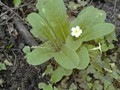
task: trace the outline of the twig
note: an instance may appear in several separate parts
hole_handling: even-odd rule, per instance
[[[89,6],[92,4],[93,0],[91,0],[88,5]]]
[[[36,4],[30,3],[26,3],[17,7],[11,8],[14,10],[22,8],[31,4],[33,5],[37,5]]]
[[[12,16],[5,21],[4,20],[1,24],[0,22],[0,26],[4,25],[6,23],[10,20],[16,15],[14,13]]]
[[[31,46],[38,46],[40,44],[38,44],[36,40],[35,42],[35,40],[28,30],[27,29],[22,23],[20,19],[19,18],[15,16],[13,19],[15,25],[17,29],[23,37],[24,38],[26,43]]]
[[[13,73],[16,71],[17,67],[16,68],[17,62],[17,57],[13,51],[12,52],[13,54],[15,59],[14,60],[13,68],[11,69],[13,69],[12,72]]]
[[[9,12],[8,10],[3,13],[1,13],[0,18]]]
[[[0,1],[0,5],[5,7],[6,9],[7,7],[7,11],[8,10],[12,13],[13,13],[22,20],[22,18],[13,10],[11,9],[13,8],[8,7],[8,6],[1,2],[1,0]]]

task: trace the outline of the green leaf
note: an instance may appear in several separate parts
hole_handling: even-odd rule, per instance
[[[91,90],[103,90],[103,86],[99,83],[100,82],[96,80],[93,85],[93,89]]]
[[[76,51],[81,45],[82,44],[82,40],[81,39],[77,39],[70,35],[67,37],[66,44],[67,46],[72,49]]]
[[[44,83],[39,83],[38,86],[40,89],[47,90],[53,90],[53,88],[51,84],[48,84],[48,85]]]
[[[116,90],[116,89],[113,85],[112,83],[111,85],[108,85],[110,86],[106,89],[109,90]],[[119,89],[118,88],[118,90],[119,90]]]
[[[60,66],[52,73],[51,79],[52,83],[55,83],[61,80],[63,76],[69,76],[72,72],[73,71],[69,69],[69,70],[64,68]]]
[[[77,90],[77,85],[73,83],[70,85],[70,86],[69,90]]]
[[[21,5],[21,0],[14,0],[14,3],[15,7],[19,7],[20,3]]]
[[[80,60],[79,64],[77,68],[78,69],[85,69],[88,65],[90,61],[89,56],[89,55],[88,51],[86,47],[82,46],[77,52],[78,55]]]
[[[87,80],[88,82],[92,80],[93,79],[89,76],[87,76]],[[89,67],[88,66],[88,68],[89,68]]]
[[[50,45],[48,44],[50,43],[46,43],[44,44],[43,44],[39,46],[30,53],[29,53],[26,55],[27,61],[29,64],[35,65],[39,65],[47,61],[51,58],[53,57],[53,53],[55,52],[53,47]]]
[[[106,39],[108,43],[112,43],[114,41],[112,40],[117,41],[118,41],[116,36],[116,32],[115,31],[105,36],[105,40]]]
[[[0,70],[6,70],[6,67],[4,63],[0,63]]]
[[[107,44],[103,43],[102,46],[102,52],[106,52],[109,48],[108,48]]]
[[[46,4],[46,0],[38,0],[36,6],[36,7],[39,11],[40,15],[42,12],[42,7],[44,4],[45,2]]]
[[[71,10],[75,10],[81,5],[74,3],[76,2],[70,1],[68,6]]]
[[[67,69],[72,69],[77,67],[79,63],[79,58],[76,52],[70,48],[64,45],[63,46],[60,52],[56,52],[54,55],[54,57],[57,63],[61,65],[63,67]]]
[[[25,46],[23,49],[24,53],[26,53],[26,54],[30,52],[30,47],[29,46]]]
[[[112,82],[109,82],[111,81],[104,79],[106,78],[103,78],[104,88],[105,89],[107,89],[109,87]]]
[[[87,83],[89,90],[92,88],[93,84],[91,83]]]
[[[97,24],[91,27],[83,33],[81,37],[83,41],[88,41],[96,39],[104,36],[108,34],[109,34],[114,31],[115,27],[113,24],[107,23],[99,23],[101,24]]]
[[[106,17],[106,15],[104,11],[102,10],[97,10],[99,9],[92,7],[94,6],[88,6],[88,7],[82,10],[79,14],[77,18],[71,22],[71,27],[76,26],[76,25],[80,26],[80,28],[84,31],[88,28],[89,28],[93,25],[100,23],[103,23]]]
[[[88,4],[88,2],[83,0],[84,1],[80,1],[81,6],[83,6],[83,7]]]
[[[95,61],[92,65],[94,69],[95,68],[98,72],[103,73],[104,73],[103,70],[103,68],[101,68],[101,61],[100,63]],[[97,73],[96,72],[96,74],[97,74]],[[102,76],[102,75],[101,74],[101,76]]]
[[[68,33],[69,35],[69,23],[67,17],[68,17],[66,12],[66,8],[64,4],[63,0],[46,0],[42,1],[44,0],[39,0],[37,4],[37,7],[39,10],[40,15],[46,20],[51,28],[55,34],[58,40],[61,40],[65,42],[65,38],[66,40]]]
[[[47,75],[52,73],[53,71],[53,67],[51,65],[47,65],[47,67],[44,73],[43,72],[43,76],[45,73]]]
[[[33,29],[31,31],[33,35],[41,39],[42,41],[51,40],[52,36],[51,35],[50,29],[46,22],[41,16],[36,13],[32,13],[28,15],[27,18],[27,19],[30,24],[31,26],[32,24]]]
[[[54,87],[54,89],[52,90],[58,90],[58,88]]]

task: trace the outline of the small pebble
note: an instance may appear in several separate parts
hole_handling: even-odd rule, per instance
[[[120,14],[118,14],[118,18],[120,19]]]
[[[9,66],[12,66],[13,64],[7,60],[5,60],[4,63]]]
[[[23,49],[25,45],[23,44],[25,43],[20,43],[19,45],[19,49]]]

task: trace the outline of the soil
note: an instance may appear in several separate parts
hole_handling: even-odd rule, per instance
[[[17,20],[15,18],[15,17],[19,18],[18,20],[20,20],[23,26],[23,29],[30,29],[30,25],[25,21],[25,17],[31,12],[37,12],[36,8],[35,7],[36,0],[23,0],[23,2],[20,9],[18,8],[14,8],[12,0],[1,0],[0,2],[1,2],[5,5],[3,5],[0,3],[0,62],[4,62],[7,61],[6,66],[7,69],[5,70],[1,70],[0,72],[0,90],[40,90],[38,87],[38,83],[41,82],[46,82],[46,84],[49,80],[49,78],[48,76],[44,77],[41,76],[45,68],[45,66],[44,66],[46,63],[43,65],[35,66],[29,65],[24,57],[25,55],[22,50],[25,45],[27,45],[32,46],[33,44],[37,45],[40,44],[40,41],[29,35],[27,36],[32,38],[30,42],[26,42],[28,41],[26,36],[24,36],[22,31],[18,30],[18,28],[16,24]],[[107,17],[106,21],[111,23],[115,24],[116,28],[116,33],[118,40],[117,42],[114,42],[115,46],[118,47],[120,46],[120,0],[91,0],[90,4],[98,8],[102,9],[107,13]],[[70,0],[65,0],[66,3],[70,1]],[[77,2],[77,0],[71,0],[73,1]],[[1,80],[2,81],[4,82],[1,83]],[[4,17],[1,16],[3,15]],[[119,60],[118,63],[120,62]],[[72,81],[68,82],[69,83]]]

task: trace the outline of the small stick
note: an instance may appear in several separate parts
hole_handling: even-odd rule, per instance
[[[16,27],[19,32],[23,37],[25,40],[26,44],[30,45],[31,46],[38,46],[39,45],[37,41],[35,41],[35,40],[31,34],[27,29],[22,23],[20,19],[19,18],[15,16],[14,18],[13,16],[13,20]]]

